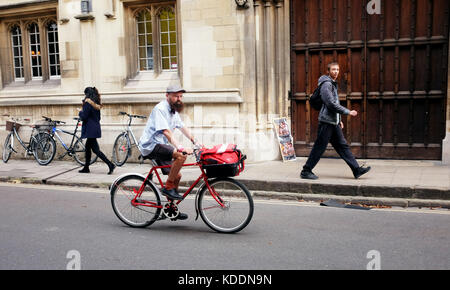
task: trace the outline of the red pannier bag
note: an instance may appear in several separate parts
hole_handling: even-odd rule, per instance
[[[201,149],[199,161],[206,173],[209,178],[218,177],[227,177],[236,176],[244,170],[244,161],[246,158],[237,147],[237,145],[233,144],[221,144],[213,147],[209,149]]]

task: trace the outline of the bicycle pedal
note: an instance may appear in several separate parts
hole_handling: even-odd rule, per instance
[[[164,214],[160,214],[160,215],[157,219],[157,221],[164,220],[167,218]]]

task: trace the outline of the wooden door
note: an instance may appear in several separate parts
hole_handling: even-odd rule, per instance
[[[442,141],[445,136],[446,96],[447,88],[449,0],[381,0],[381,14],[368,15],[366,8],[368,0],[291,0],[291,102],[292,128],[297,156],[308,156],[317,135],[318,112],[309,107],[307,99],[317,86],[317,81],[321,74],[326,74],[327,64],[334,60],[340,63],[339,94],[341,104],[360,113],[356,118],[344,116],[344,133],[355,155],[359,158],[422,159],[441,159]],[[326,155],[337,155],[330,147]]]

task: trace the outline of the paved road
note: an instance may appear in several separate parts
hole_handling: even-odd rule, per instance
[[[0,269],[65,269],[78,261],[82,269],[252,269],[366,269],[368,265],[385,269],[450,269],[450,210],[408,209],[355,210],[320,206],[315,203],[287,202],[271,200],[256,200],[253,221],[242,232],[230,235],[214,233],[200,219],[195,221],[193,199],[183,201],[182,210],[191,216],[187,221],[161,221],[145,229],[133,229],[122,224],[115,216],[111,208],[108,193],[103,190],[36,185],[0,184]]]

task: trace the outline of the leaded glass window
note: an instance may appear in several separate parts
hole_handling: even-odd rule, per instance
[[[154,70],[153,42],[152,23],[152,18],[150,12],[146,9],[138,14],[137,18],[138,48],[139,70],[143,71],[150,70]]]
[[[21,30],[19,26],[16,25],[11,28],[11,36],[13,55],[14,72],[14,76],[16,80],[23,80],[24,78],[23,52],[22,43],[22,35]]]
[[[60,72],[59,48],[58,37],[58,27],[56,23],[54,22],[50,22],[47,26],[48,48],[49,73],[51,79],[52,78],[59,78],[61,73]]]
[[[38,24],[34,23],[29,26],[28,30],[29,34],[30,52],[31,62],[31,66],[32,78],[38,78],[38,79],[42,78],[42,67],[41,52],[40,37]]]
[[[171,8],[166,8],[161,10],[159,17],[160,25],[159,24],[160,30],[161,56],[162,68],[164,70],[170,70],[178,68],[177,61],[177,44],[176,25],[175,14]]]

